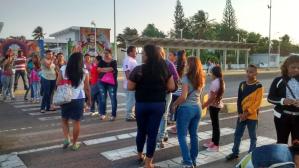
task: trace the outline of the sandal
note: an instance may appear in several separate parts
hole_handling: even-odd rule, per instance
[[[74,144],[73,144],[71,148],[73,151],[78,151],[81,145],[78,143]]]
[[[142,154],[142,157],[141,157],[137,159],[137,163],[140,165],[144,164],[145,158],[146,158],[145,154]]]
[[[61,148],[65,149],[69,147],[70,143],[70,141],[66,139],[63,141],[63,147]]]

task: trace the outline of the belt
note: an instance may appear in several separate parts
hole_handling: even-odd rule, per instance
[[[286,115],[287,114],[295,116],[299,116],[299,112],[293,112],[285,110],[283,111]]]

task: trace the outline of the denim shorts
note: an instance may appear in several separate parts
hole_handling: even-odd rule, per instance
[[[85,103],[84,99],[71,99],[73,100],[69,103],[61,105],[61,115],[63,119],[71,119],[77,121],[81,120],[82,116],[83,118],[84,104]]]

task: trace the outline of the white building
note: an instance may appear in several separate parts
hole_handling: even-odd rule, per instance
[[[258,66],[259,67],[268,67],[268,58],[269,54],[267,53],[263,53],[259,54],[254,54],[250,56],[250,61],[249,61],[250,63]],[[279,54],[271,54],[270,57],[269,67],[279,67],[280,65],[280,58]]]

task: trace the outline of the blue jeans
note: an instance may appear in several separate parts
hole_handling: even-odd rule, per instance
[[[2,70],[0,70],[0,91],[2,94],[2,80],[1,82],[2,74]],[[1,69],[1,68],[0,67],[0,69]]]
[[[135,118],[135,114],[133,112],[133,108],[135,104],[135,91],[132,91],[126,90],[126,118]]]
[[[172,93],[169,93],[166,95],[166,99],[165,112],[161,120],[159,130],[158,141],[163,141],[164,136],[165,137],[168,137],[168,134],[166,130],[168,117],[170,105],[172,100]]]
[[[274,164],[281,163],[289,162],[293,162],[293,156],[289,149],[288,145],[284,144],[274,144],[270,145],[267,145],[256,148],[252,153],[252,162],[255,168],[256,167],[269,167]],[[289,165],[294,165],[290,163]]]
[[[238,118],[237,123],[237,124],[234,136],[234,145],[232,151],[234,155],[238,155],[239,153],[239,149],[241,141],[241,139],[244,133],[246,126],[247,126],[250,138],[250,145],[249,152],[252,152],[256,147],[256,143],[257,139],[256,134],[257,121],[255,120],[249,120],[241,121],[240,123],[240,118]]]
[[[31,97],[33,100],[34,96],[34,89],[32,84],[29,85],[31,93]],[[40,91],[39,89],[39,93],[40,95]],[[40,83],[40,82],[39,81],[39,83]]]
[[[32,82],[31,86],[32,88],[31,94],[32,92],[33,94],[33,99],[35,100],[39,100],[40,96],[40,90],[41,86],[40,82]]]
[[[99,107],[99,111],[101,115],[106,115],[106,107],[107,91],[109,95],[109,96],[111,100],[112,110],[112,116],[115,117],[116,117],[117,105],[117,85],[114,86],[100,82],[98,82],[99,94],[100,100]]]
[[[11,98],[14,98],[13,86],[14,84],[14,77],[13,75],[11,76],[2,75],[1,78],[2,88],[3,86],[2,90],[2,94],[4,99],[6,99],[6,98],[8,95],[9,94]]]
[[[90,110],[91,112],[95,112],[95,105],[96,103],[99,104],[99,99],[98,94],[99,96],[99,90],[97,84],[93,85],[89,85],[91,86],[91,105]]]
[[[196,164],[196,157],[197,159],[199,149],[198,148],[198,134],[197,134],[199,123],[201,116],[201,107],[198,105],[183,105],[185,106],[180,106],[176,113],[177,113],[176,120],[177,132],[181,153],[181,154],[183,158],[182,164],[192,166],[195,162]],[[190,150],[189,152],[187,141],[186,139],[188,130],[189,131],[190,137]]]
[[[136,141],[138,154],[143,152],[144,144],[147,139],[146,155],[148,158],[152,158],[154,154],[156,146],[156,140],[160,123],[162,117],[165,110],[165,102],[164,102],[143,103],[137,102],[135,107],[136,109],[137,132],[137,134]]]
[[[41,110],[48,110],[46,111],[50,110],[51,102],[52,102],[52,98],[56,84],[56,80],[47,80],[43,78],[41,80],[43,91],[43,96],[41,106]]]

